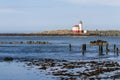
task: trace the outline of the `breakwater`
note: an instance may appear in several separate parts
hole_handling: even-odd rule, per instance
[[[12,41],[10,42],[0,42],[0,44],[50,44],[50,42],[40,41],[23,41],[25,42],[21,41]]]

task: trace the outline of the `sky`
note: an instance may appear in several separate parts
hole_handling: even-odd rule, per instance
[[[50,30],[67,29],[72,29],[72,26],[79,23],[80,20],[84,21],[83,22],[83,29],[86,30],[97,30],[95,29],[102,30],[120,30],[120,0],[0,0],[0,33],[9,33],[13,32],[17,33],[26,32],[38,32]]]

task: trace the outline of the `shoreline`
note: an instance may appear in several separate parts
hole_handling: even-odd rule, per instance
[[[83,37],[81,36],[85,37],[84,36],[88,37],[93,36],[118,36],[119,38],[120,35],[105,35],[93,34],[87,35],[89,34],[0,34],[0,36],[74,36]]]
[[[96,30],[90,30],[86,32],[88,33],[81,33],[83,34],[77,33],[73,33],[72,30],[54,30],[50,31],[39,32],[35,33],[37,32],[33,33],[0,33],[0,36],[120,36],[120,30],[98,30],[100,31]]]

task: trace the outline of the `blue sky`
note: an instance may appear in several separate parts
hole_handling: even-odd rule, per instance
[[[119,29],[120,31],[120,0],[0,0],[0,32],[39,32],[48,30],[67,29],[71,29],[74,24],[78,24],[80,20],[82,20],[84,24],[84,29],[87,30],[94,30],[96,29],[101,30],[105,29],[106,30],[110,30],[112,29],[117,30]]]

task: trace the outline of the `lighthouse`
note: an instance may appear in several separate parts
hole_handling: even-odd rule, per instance
[[[79,33],[83,33],[83,28],[82,30],[83,23],[84,22],[80,21],[79,26]]]
[[[80,23],[78,25],[74,25],[72,29],[73,33],[77,34],[76,33],[82,34],[83,32],[82,25],[83,27],[83,22],[81,20]]]

